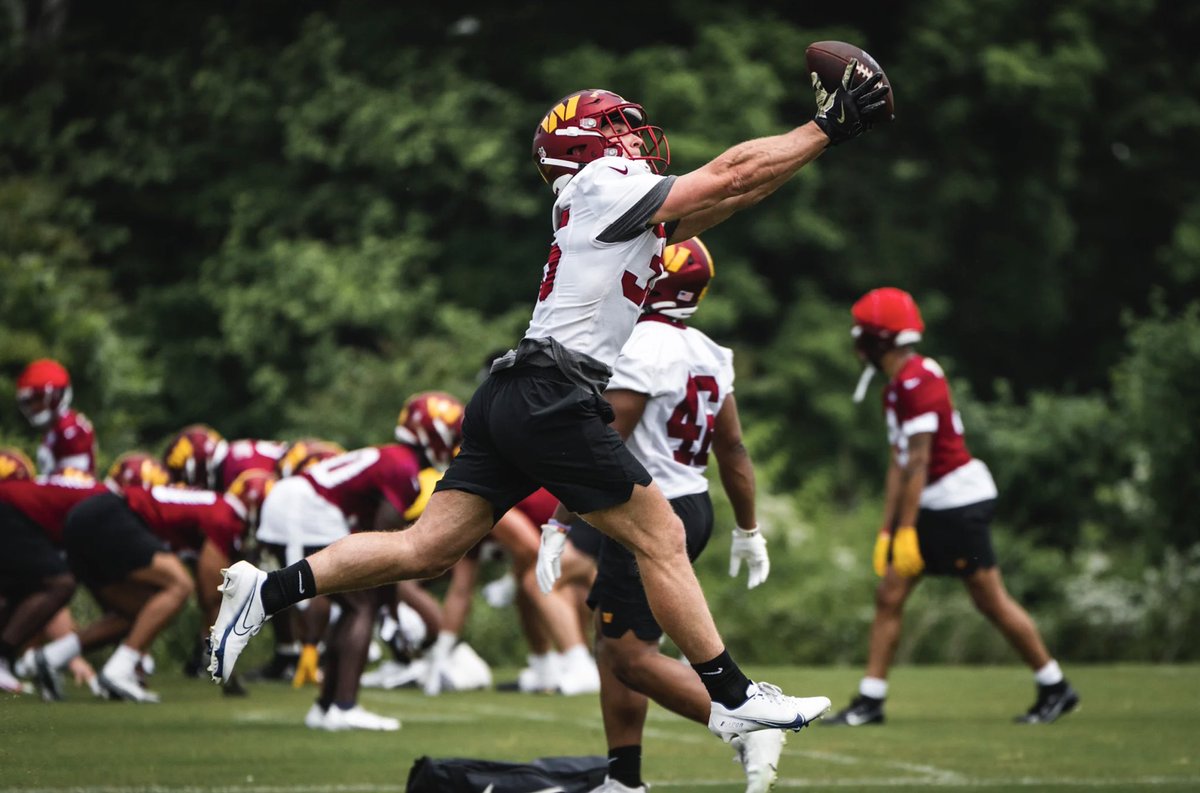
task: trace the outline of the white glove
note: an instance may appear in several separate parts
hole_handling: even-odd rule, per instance
[[[748,564],[748,589],[753,589],[767,580],[770,568],[766,539],[758,529],[746,530],[735,527],[731,544],[729,573],[731,577],[738,577],[743,560]]]
[[[566,544],[568,527],[552,519],[542,526],[542,535],[536,565],[536,577],[539,588],[545,595],[552,592],[556,581],[561,575],[561,558]]]
[[[511,570],[499,578],[488,583],[481,588],[481,592],[487,604],[493,608],[503,608],[512,604],[515,598],[516,590],[516,582]]]
[[[428,668],[423,687],[424,693],[428,696],[436,696],[441,693],[443,682],[443,677],[449,667],[451,654],[457,641],[457,636],[447,631],[440,632],[436,641],[427,654]]]

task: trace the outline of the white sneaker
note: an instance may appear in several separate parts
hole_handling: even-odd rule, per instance
[[[827,711],[832,702],[824,696],[802,698],[784,695],[777,686],[761,682],[752,684],[747,688],[747,700],[735,708],[728,708],[714,701],[711,706],[709,724],[710,731],[728,742],[736,735],[764,729],[787,729],[798,731]]]
[[[560,668],[558,678],[558,690],[564,695],[571,696],[575,695],[597,693],[600,689],[600,679],[597,666],[593,658],[589,655],[579,655],[570,660],[564,654],[563,658],[566,662]]]
[[[363,687],[372,688],[393,689],[415,684],[427,677],[428,662],[423,659],[416,659],[406,665],[393,660],[385,661],[376,669],[363,674],[359,682]]]
[[[531,655],[527,657],[529,665],[518,674],[518,690],[525,693],[546,693],[555,691],[557,688],[559,657],[557,653],[549,653],[544,655]]]
[[[319,703],[314,702],[305,716],[304,721],[305,726],[310,729],[323,729],[326,715],[326,709],[322,708]]]
[[[217,588],[222,594],[222,601],[216,621],[210,630],[210,661],[208,668],[214,681],[224,683],[231,677],[238,658],[252,636],[256,635],[269,617],[265,613],[261,597],[261,587],[267,575],[246,561],[240,561],[223,571],[225,581]]]
[[[41,648],[34,648],[25,654],[30,656],[29,663],[32,668],[32,675],[43,700],[47,702],[60,701],[64,699],[62,680],[58,670],[50,664]]]
[[[14,694],[20,694],[25,692],[22,683],[13,673],[7,659],[0,659],[0,692]]]
[[[399,730],[401,725],[398,719],[387,717],[367,711],[358,704],[346,711],[333,705],[326,711],[322,728],[331,731],[355,730],[394,731]]]
[[[591,793],[646,793],[646,786],[633,787],[629,787],[618,781],[606,777],[604,783],[588,792]]]
[[[106,690],[112,698],[132,701],[140,703],[159,703],[160,699],[159,695],[142,687],[135,673],[123,674],[114,670],[110,670],[107,666],[98,676],[98,681],[101,687]]]
[[[782,730],[759,730],[735,737],[730,741],[736,752],[735,761],[740,762],[745,770],[747,781],[746,793],[766,793],[771,790],[777,777],[778,766],[783,746],[786,742],[786,733]]]

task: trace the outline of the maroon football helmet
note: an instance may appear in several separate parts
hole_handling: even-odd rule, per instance
[[[32,480],[36,475],[35,465],[23,451],[14,447],[0,447],[0,481],[11,480]]]
[[[274,472],[257,469],[248,469],[237,476],[226,492],[225,497],[242,517],[250,528],[258,528],[262,505],[278,478]]]
[[[660,314],[677,319],[684,319],[692,315],[705,295],[715,271],[711,254],[697,236],[683,242],[667,246],[663,254],[663,275],[655,281],[644,303],[644,312]]]
[[[47,427],[53,421],[55,416],[66,412],[69,407],[72,396],[71,380],[68,371],[57,361],[50,359],[39,359],[30,363],[19,376],[17,382],[17,399],[19,408],[31,425],[37,428]]]
[[[216,489],[219,471],[228,453],[228,443],[219,432],[205,424],[194,424],[184,428],[169,442],[163,455],[163,462],[173,482],[178,482],[193,487]]]
[[[281,478],[302,473],[316,463],[334,456],[345,453],[346,449],[334,442],[311,438],[296,440],[288,445],[285,451],[276,464],[276,474]]]
[[[556,103],[536,127],[533,142],[533,158],[543,178],[557,193],[575,173],[588,163],[605,156],[620,156],[628,159],[645,161],[655,174],[664,171],[670,160],[668,141],[661,128],[648,124],[645,110],[638,104],[630,102],[611,92],[599,89],[585,89],[568,95]],[[631,132],[641,138],[641,146],[633,152],[620,139]],[[627,132],[615,135],[613,127],[623,126]]]
[[[170,480],[169,474],[157,458],[145,452],[133,451],[121,455],[113,462],[108,471],[104,483],[113,492],[120,493],[131,487],[149,489],[155,486],[168,484]]]
[[[431,466],[440,471],[446,470],[461,443],[464,406],[460,400],[444,392],[430,391],[419,393],[409,398],[398,416],[395,436],[398,441],[415,447],[422,452]]]

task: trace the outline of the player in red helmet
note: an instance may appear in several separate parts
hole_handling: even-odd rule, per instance
[[[461,441],[464,407],[460,400],[443,392],[429,391],[416,394],[408,399],[399,414],[395,431],[396,440],[420,451],[429,465],[439,471],[445,471],[457,450]]]
[[[874,549],[873,568],[882,579],[877,587],[866,674],[852,703],[823,723],[848,726],[883,723],[888,674],[900,636],[903,606],[924,574],[960,577],[978,610],[996,626],[1034,673],[1038,694],[1035,704],[1017,720],[1024,723],[1049,723],[1078,706],[1079,698],[1048,651],[1032,618],[1008,593],[1002,580],[991,540],[990,526],[998,492],[987,465],[970,454],[964,441],[962,420],[953,404],[947,380],[939,364],[914,350],[926,327],[912,295],[889,286],[870,291],[854,304],[852,334],[857,354],[870,371],[878,370],[888,378],[882,401],[891,449],[882,523]],[[857,393],[860,398],[868,378],[864,376]]]
[[[36,477],[36,468],[34,464],[24,452],[14,447],[0,447],[0,481],[13,480],[30,480]]]
[[[663,259],[664,275],[652,286],[639,321],[618,358],[605,395],[616,415],[612,426],[655,479],[684,526],[688,557],[694,561],[704,550],[712,534],[714,518],[706,473],[710,450],[719,464],[720,477],[738,524],[731,532],[730,575],[747,565],[749,589],[766,582],[770,567],[766,541],[758,526],[754,467],[743,443],[740,418],[734,392],[733,354],[687,324],[706,294],[715,271],[712,255],[698,237],[665,248]],[[698,677],[659,651],[662,630],[651,611],[635,557],[627,548],[606,536],[601,539],[597,576],[587,601],[596,611],[596,651],[601,673],[601,704],[609,753],[608,790],[640,790],[643,786],[640,764],[648,697],[691,720],[708,723],[711,697]],[[735,737],[732,742],[748,777],[747,793],[765,793],[774,782],[785,735],[779,730],[760,730]],[[558,532],[544,530],[539,562],[540,572],[562,541]]]
[[[357,449],[319,462],[301,473],[280,480],[265,501],[257,536],[259,543],[290,565],[352,533],[392,530],[405,525],[404,515],[420,494],[419,472],[425,464],[423,447],[404,443]],[[375,615],[382,600],[391,597],[390,587],[340,594],[333,597],[343,610],[328,642],[323,662],[324,677],[320,694],[303,721],[309,728],[332,730],[357,729],[390,731],[400,728],[396,719],[365,710],[357,702],[360,679],[366,660]],[[462,405],[455,400],[430,409],[440,416],[454,404]],[[315,638],[304,631],[303,641],[315,643]],[[457,446],[457,437],[439,438]]]
[[[169,475],[157,458],[148,453],[140,451],[131,451],[121,455],[113,461],[103,482],[111,491],[119,494],[129,487],[140,487],[144,489],[169,484]]]
[[[16,662],[20,650],[40,633],[67,604],[77,585],[62,554],[62,533],[66,516],[73,507],[92,496],[108,491],[90,478],[52,476],[43,481],[27,479],[8,479],[0,482],[0,532],[4,545],[0,558],[0,593],[9,603],[0,614],[0,691],[20,692],[20,687],[14,676],[35,677],[47,700],[60,699],[63,695],[56,679],[45,679],[32,668],[21,668]]]
[[[95,436],[94,429],[86,416],[70,407],[73,393],[69,373],[59,362],[51,359],[39,359],[29,364],[17,379],[17,399],[19,408],[33,427],[47,432],[37,453],[38,467],[43,475],[50,475],[70,469],[90,475],[94,474]]]
[[[653,479],[608,424],[613,415],[602,394],[622,346],[630,336],[653,281],[661,275],[663,245],[688,239],[762,200],[831,145],[852,139],[887,112],[881,73],[854,83],[856,63],[850,62],[839,86],[824,86],[814,74],[817,111],[814,120],[783,134],[739,144],[692,172],[673,177],[655,173],[667,160],[665,137],[648,126],[643,107],[605,90],[577,91],[550,108],[534,129],[533,162],[556,194],[551,217],[554,236],[529,325],[519,346],[498,360],[465,409],[462,445],[418,522],[404,532],[353,535],[286,569],[266,574],[250,565],[235,565],[227,575],[224,605],[213,630],[211,669],[216,679],[227,678],[252,633],[272,614],[311,596],[436,575],[452,566],[516,503],[543,486],[569,509],[633,551],[659,623],[692,661],[712,700],[710,731],[724,738],[759,729],[800,729],[828,709],[829,699],[785,697],[776,687],[752,683],[726,651],[687,557],[682,525]],[[233,633],[233,623],[250,626],[247,633]]]
[[[230,564],[246,534],[251,505],[237,495],[157,485],[151,488],[126,487],[120,496],[106,490],[79,503],[65,518],[62,536],[70,566],[76,578],[85,584],[106,611],[100,618],[72,634],[50,642],[33,655],[40,678],[53,678],[60,668],[82,652],[120,642],[101,670],[98,681],[110,697],[146,703],[158,702],[158,695],[145,688],[136,670],[154,638],[175,618],[194,589],[204,614],[214,614],[219,601],[220,570]],[[195,583],[179,555],[195,555]]]

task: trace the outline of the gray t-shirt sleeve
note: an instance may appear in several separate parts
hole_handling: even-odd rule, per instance
[[[651,219],[664,202],[676,177],[668,176],[663,178],[627,211],[596,237],[597,241],[604,243],[614,243],[627,241],[635,238],[645,231]]]

